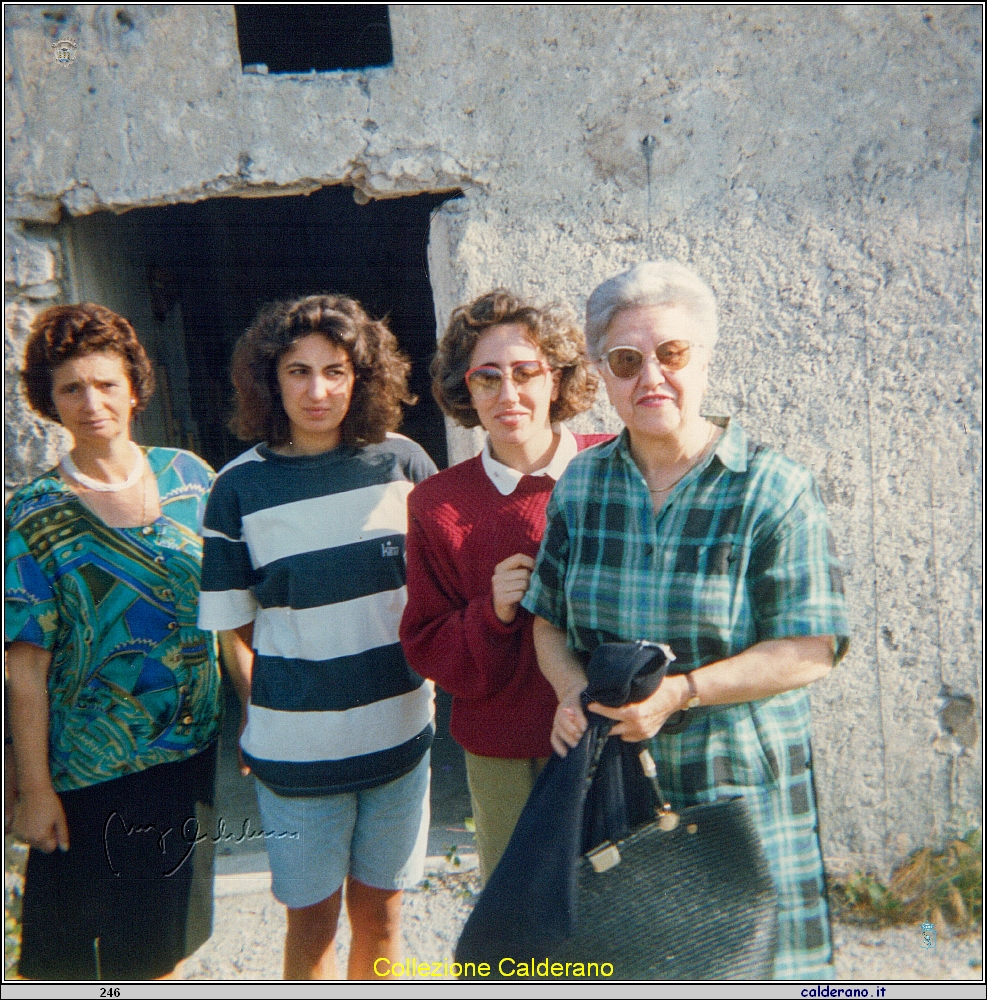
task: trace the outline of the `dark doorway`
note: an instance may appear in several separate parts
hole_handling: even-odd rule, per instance
[[[357,205],[350,188],[334,185],[309,195],[258,199],[218,198],[197,203],[133,210],[120,217],[102,216],[71,220],[72,255],[78,262],[77,294],[101,302],[110,296],[114,255],[125,255],[132,278],[142,274],[155,330],[146,330],[148,346],[159,343],[157,354],[172,392],[171,411],[191,411],[179,439],[147,442],[194,446],[217,470],[247,447],[226,430],[232,392],[228,375],[232,347],[263,303],[320,292],[343,293],[357,298],[373,317],[386,317],[402,348],[412,359],[412,388],[420,402],[407,410],[402,432],[421,443],[441,468],[446,465],[445,425],[429,389],[428,366],[436,345],[435,315],[427,264],[427,242],[431,213],[453,194],[426,194]],[[186,371],[177,374],[164,356],[165,342],[177,333],[176,305],[180,305]],[[187,379],[187,403],[181,404],[184,387],[176,384]],[[137,322],[133,308],[120,310]],[[144,436],[162,437],[160,430]]]
[[[153,360],[159,386],[149,408],[135,422],[135,439],[141,443],[186,447],[200,454],[217,470],[248,447],[225,430],[233,392],[227,375],[233,345],[264,302],[319,292],[345,293],[357,298],[374,317],[389,317],[391,327],[412,362],[412,388],[420,402],[408,409],[401,431],[421,443],[441,468],[447,466],[444,418],[431,396],[428,369],[436,344],[436,323],[427,259],[430,217],[439,205],[459,192],[420,195],[357,205],[349,187],[333,186],[306,196],[259,198],[217,198],[197,203],[132,210],[120,215],[104,212],[66,220],[57,227],[65,253],[68,299],[101,303],[130,319]],[[438,732],[433,751],[433,806],[430,854],[469,849],[473,837],[462,825],[470,810],[462,751],[448,735],[449,696],[438,693]],[[251,785],[240,780],[236,753],[238,708],[232,689],[220,758],[217,814],[234,818],[236,831],[247,816],[255,829],[261,828]],[[263,863],[263,841],[254,839],[234,848],[218,844],[221,871],[253,871]]]

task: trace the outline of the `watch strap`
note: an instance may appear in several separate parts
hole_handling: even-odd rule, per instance
[[[688,687],[689,697],[686,703],[686,709],[693,709],[701,706],[701,702],[695,682],[691,672],[686,672],[685,677]]]

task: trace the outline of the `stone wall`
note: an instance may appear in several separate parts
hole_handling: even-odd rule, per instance
[[[564,300],[580,311],[596,283],[641,259],[670,256],[694,266],[712,284],[721,307],[721,336],[707,409],[732,414],[757,438],[811,467],[820,478],[846,572],[854,645],[844,665],[812,691],[824,843],[831,868],[884,868],[912,848],[969,828],[980,816],[981,648],[980,630],[981,12],[980,6],[390,6],[395,64],[367,71],[289,76],[242,75],[231,6],[7,6],[6,17],[8,482],[21,481],[49,461],[60,443],[28,415],[11,379],[31,309],[62,294],[62,269],[52,226],[60,217],[235,194],[247,197],[306,192],[325,184],[352,184],[357,200],[461,188],[466,196],[446,204],[433,220],[429,260],[440,328],[455,304],[501,283],[535,298]],[[450,432],[450,454],[461,459],[476,449],[476,435]],[[49,48],[56,38],[76,41],[74,61],[60,65]],[[581,427],[617,426],[603,400]]]

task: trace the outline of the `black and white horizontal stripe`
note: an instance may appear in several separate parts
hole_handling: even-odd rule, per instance
[[[245,752],[244,760],[256,776],[278,794],[289,796],[298,795],[312,796],[326,794],[325,789],[330,788],[336,793],[356,791],[382,783],[377,775],[386,774],[388,782],[412,771],[432,743],[433,729],[431,722],[414,739],[388,749],[363,756],[354,756],[337,760],[322,760],[307,762],[293,762],[290,771],[290,784],[282,784],[287,770],[281,762],[258,759]]]
[[[280,794],[324,794],[379,784],[404,774],[416,764],[431,740],[432,688],[408,668],[398,641],[398,628],[406,600],[404,548],[407,496],[414,484],[435,468],[417,445],[400,436],[363,449],[343,449],[305,459],[278,456],[259,445],[220,472],[207,512],[200,620],[204,628],[231,629],[253,621],[255,658],[248,723],[240,743],[256,776]]]
[[[392,644],[352,655],[344,655],[321,661],[288,660],[255,654],[251,694],[251,705],[286,712],[310,711],[337,712],[403,695],[420,687],[420,677],[404,669],[404,658],[400,644]]]
[[[242,517],[243,537],[249,549],[253,565],[258,568],[279,560],[309,552],[330,550],[351,543],[379,539],[395,534],[405,535],[407,527],[407,497],[413,487],[411,483],[398,481],[379,484],[304,500],[300,500],[252,512]]]

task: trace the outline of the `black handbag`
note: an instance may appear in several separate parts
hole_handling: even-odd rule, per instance
[[[538,779],[505,852],[464,927],[455,951],[463,979],[601,979],[634,980],[762,979],[771,977],[777,930],[777,898],[761,845],[742,799],[723,800],[673,813],[663,804],[653,776],[654,764],[640,746],[607,737],[613,722],[588,712],[589,725],[580,743],[563,759],[554,754]],[[643,700],[655,691],[669,668],[670,650],[650,643],[606,643],[597,648],[587,667],[588,686],[582,700],[617,706]]]

